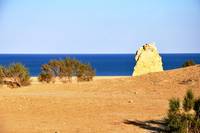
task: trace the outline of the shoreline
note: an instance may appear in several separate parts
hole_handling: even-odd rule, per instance
[[[133,77],[131,75],[129,76],[95,76],[92,78],[97,79],[105,79],[116,78],[120,78],[129,77]],[[35,79],[39,77],[37,76],[30,76],[31,79]],[[77,77],[72,77],[73,79]]]
[[[123,78],[129,78],[133,76],[94,76],[92,81],[88,81],[90,82],[98,80],[106,79],[110,79]],[[37,83],[35,82],[39,83],[38,78],[37,76],[32,76],[30,77],[31,83]],[[72,77],[72,83],[76,83],[73,81],[76,81],[76,77]],[[56,81],[56,83],[58,82],[62,82],[60,81]]]

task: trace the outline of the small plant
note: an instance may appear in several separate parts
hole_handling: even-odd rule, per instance
[[[196,64],[193,60],[189,60],[185,62],[182,66],[182,67],[186,67],[196,65]]]
[[[195,100],[194,101],[194,96],[192,90],[188,90],[185,97],[184,96],[183,105],[183,109],[181,112],[180,106],[180,102],[179,100],[174,98],[170,100],[169,105],[169,107],[167,119],[165,119],[166,124],[166,128],[168,132],[173,133],[200,133],[200,98]],[[196,113],[192,113],[191,110],[194,110],[195,112]]]
[[[194,105],[194,109],[196,113],[196,118],[200,120],[200,98],[199,98],[195,100]]]
[[[188,90],[185,97],[184,96],[183,107],[186,112],[187,112],[191,110],[193,108],[194,104],[194,96],[192,90]]]
[[[177,98],[173,98],[169,100],[169,108],[170,106],[169,112],[177,113],[179,111],[180,107],[180,100]]]

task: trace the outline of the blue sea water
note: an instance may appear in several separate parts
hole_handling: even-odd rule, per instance
[[[97,77],[98,76],[125,76],[132,75],[133,69],[135,65],[135,58],[134,60],[135,55],[133,54],[0,54],[0,65],[6,66],[13,63],[21,63],[25,65],[29,69],[31,76],[37,76],[40,72],[41,65],[46,63],[50,60],[55,59],[62,59],[68,57],[77,59],[84,63],[88,63],[92,65],[95,68]],[[181,67],[184,62],[188,60],[192,60],[199,64],[200,64],[200,54],[161,54],[163,62],[164,69],[166,70],[173,69]]]

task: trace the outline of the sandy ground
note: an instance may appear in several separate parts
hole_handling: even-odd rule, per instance
[[[195,66],[182,69],[173,70],[164,72],[154,73],[139,77],[100,77],[96,78],[91,82],[75,83],[77,82],[62,84],[42,84],[33,79],[33,84],[26,87],[14,89],[10,89],[4,86],[0,86],[0,133],[139,133],[156,131],[159,124],[148,120],[161,120],[166,114],[168,107],[168,100],[172,97],[180,97],[182,99],[187,89],[192,89],[196,96],[200,96],[200,66]],[[145,123],[143,123],[144,121],[150,121]]]

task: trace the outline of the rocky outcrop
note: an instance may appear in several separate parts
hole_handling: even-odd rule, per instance
[[[136,53],[135,60],[136,60],[136,64],[134,68],[133,76],[137,76],[147,74],[147,73],[163,71],[162,59],[161,58],[155,45],[153,44],[146,44],[140,48],[139,49]]]

